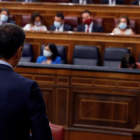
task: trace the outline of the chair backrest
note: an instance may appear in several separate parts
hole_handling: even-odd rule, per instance
[[[32,62],[33,60],[33,54],[32,45],[28,43],[25,43],[23,48],[22,55],[20,62]]]
[[[65,46],[57,45],[56,45],[58,52],[59,57],[60,56],[62,60],[62,64],[66,64],[67,62],[67,55]],[[41,47],[41,51],[40,55],[43,55],[43,52],[45,45],[42,45]]]
[[[132,31],[136,32],[136,20],[132,19],[130,19],[130,27],[134,30]],[[117,26],[118,22],[119,19],[115,19],[115,28]]]
[[[119,68],[119,66],[121,62],[121,61],[124,56],[125,55],[131,52],[130,51],[130,50],[126,48],[119,48],[109,47],[111,48],[107,48],[105,49],[104,58],[103,66],[106,67],[110,67]]]
[[[101,26],[103,26],[103,19],[101,18],[93,18],[93,21],[97,24]]]
[[[75,31],[79,23],[78,22],[78,17],[72,16],[65,16],[64,23],[69,25],[73,27],[74,29]]]
[[[24,27],[26,24],[30,23],[31,15],[22,15],[22,25],[20,26]]]
[[[64,128],[61,126],[55,125],[50,123],[49,125],[51,129],[53,138],[55,140],[64,140]]]
[[[88,46],[80,45],[76,45],[74,49],[73,58],[73,64],[76,65],[81,65],[94,66],[98,66],[99,64],[99,48],[98,48],[95,46]]]

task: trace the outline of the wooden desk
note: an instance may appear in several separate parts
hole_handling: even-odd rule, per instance
[[[10,11],[12,15],[14,15],[16,23],[19,25],[22,25],[22,15],[29,15],[34,12],[38,11],[43,17],[46,25],[48,29],[53,23],[54,17],[56,13],[61,12],[66,16],[75,16],[80,18],[81,16],[81,12],[88,9],[89,10],[92,12],[93,16],[103,18],[105,18],[103,27],[104,26],[106,26],[107,30],[106,28],[105,31],[109,32],[113,31],[110,28],[112,24],[112,20],[110,19],[114,18],[118,18],[123,15],[125,15],[129,17],[131,19],[137,19],[137,32],[140,33],[140,10],[139,6],[122,5],[116,6],[103,5],[99,4],[87,5],[83,5],[68,3],[38,3],[40,2],[34,3],[15,2],[0,2],[0,9],[4,7],[8,8]]]
[[[54,43],[58,45],[63,45],[65,46],[67,51],[67,55],[68,63],[70,64],[72,63],[74,46],[77,45],[84,45],[95,46],[99,47],[101,59],[101,65],[103,61],[104,52],[105,48],[110,47],[124,47],[128,48],[135,57],[137,62],[140,54],[140,36],[136,35],[132,36],[124,36],[107,34],[103,33],[104,34],[98,33],[92,33],[86,34],[88,33],[66,32],[61,33],[51,32],[26,32],[26,42],[30,43],[33,45],[34,57],[34,62],[40,54],[40,49],[42,44],[50,43]]]
[[[108,69],[104,68],[94,67],[79,67],[57,65],[58,66],[51,65],[47,65],[37,64],[39,65],[31,64],[22,64],[14,70],[26,77],[37,81],[42,91],[47,108],[47,113],[51,122],[56,124],[65,126],[66,130],[65,136],[65,140],[108,140],[106,139],[115,140],[133,140],[132,134],[136,135],[140,134],[139,126],[140,118],[140,71],[122,70],[121,69],[115,70]],[[138,138],[135,135],[134,138]]]

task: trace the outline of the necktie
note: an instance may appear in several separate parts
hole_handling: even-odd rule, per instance
[[[86,32],[89,33],[89,26],[88,24]]]

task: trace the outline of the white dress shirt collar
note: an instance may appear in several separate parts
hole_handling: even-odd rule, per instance
[[[13,69],[12,65],[5,61],[1,60],[0,59],[0,64],[6,65],[12,68]]]
[[[89,24],[89,33],[93,32],[92,31],[92,27],[93,29],[94,22],[91,22],[90,26]],[[86,23],[85,26],[85,32],[87,32],[88,25]]]
[[[109,0],[109,5],[115,5],[116,4],[116,0]]]
[[[87,0],[79,0],[79,4],[87,4]]]

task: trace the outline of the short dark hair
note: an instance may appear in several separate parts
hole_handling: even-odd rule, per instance
[[[51,57],[53,61],[54,60],[55,60],[58,55],[58,51],[56,45],[52,43],[47,44],[45,45],[46,47],[47,45],[53,54]]]
[[[25,32],[18,26],[14,24],[8,23],[1,25],[0,28],[0,58],[3,58],[8,60],[9,59],[16,54],[17,50],[22,46],[24,45],[25,36]]]
[[[126,54],[122,59],[121,62],[121,66],[119,67],[123,68],[127,68],[127,65],[131,65],[134,64],[134,67],[132,68],[137,68],[136,62],[134,57],[130,54]]]
[[[130,21],[128,17],[124,15],[120,17],[118,21],[118,24],[119,24],[121,19],[124,18],[126,19],[127,24],[127,28],[130,28]],[[118,26],[119,25],[117,25],[117,26]]]
[[[81,15],[85,13],[88,13],[91,17],[92,13],[88,10],[86,10],[82,12]]]
[[[9,17],[10,15],[10,13],[8,9],[7,8],[3,8],[2,7],[1,12],[6,11],[8,15]]]
[[[64,15],[62,13],[58,13],[57,12],[56,17],[60,17],[63,21],[64,19]]]
[[[35,22],[36,17],[40,17],[41,21],[41,24],[44,25],[43,17],[41,16],[39,12],[34,12],[33,14],[32,12],[30,23],[32,25],[34,25],[34,20]]]

